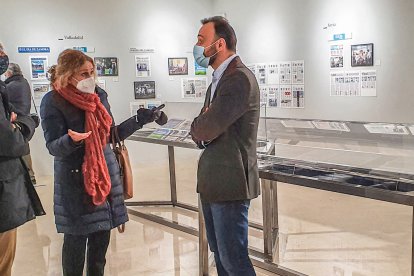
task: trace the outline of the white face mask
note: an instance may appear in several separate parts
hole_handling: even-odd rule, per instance
[[[79,81],[78,82],[76,86],[77,89],[82,92],[92,94],[95,92],[95,79],[92,77]]]

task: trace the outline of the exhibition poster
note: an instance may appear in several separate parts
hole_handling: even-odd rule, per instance
[[[181,79],[182,97],[182,98],[187,99],[204,99],[208,85],[207,87],[207,80],[206,76],[201,78],[185,78]]]
[[[268,69],[267,80],[267,84],[272,85],[279,84],[280,80],[279,79],[279,64],[277,63],[269,63],[267,67]]]
[[[266,86],[259,86],[260,92],[260,107],[265,107],[267,103],[268,87]]]
[[[118,62],[118,58],[114,57],[95,57],[94,60],[96,68],[97,74],[99,76],[118,76],[118,67],[119,69]]]
[[[343,66],[343,45],[331,45],[330,52],[330,67],[333,68],[342,68]]]
[[[42,99],[46,93],[50,91],[50,84],[47,82],[40,82],[36,83],[32,83],[33,95],[35,106],[40,106]]]
[[[371,70],[367,71],[361,71],[361,96],[377,96],[376,88],[377,86],[377,81],[376,70]]]
[[[280,80],[280,84],[291,84],[291,62],[282,62],[279,64]]]
[[[206,75],[207,73],[207,68],[201,66],[196,63],[198,62],[194,62],[195,70],[195,75]]]
[[[134,84],[134,98],[137,99],[148,99],[155,98],[156,94],[155,93],[155,81],[135,81]]]
[[[138,55],[136,55],[135,58],[135,63],[136,77],[150,77],[151,75],[151,69],[150,56]]]
[[[30,57],[30,69],[31,79],[34,80],[46,80],[47,78],[48,62],[48,58],[46,57],[34,56],[36,57]]]
[[[342,92],[345,96],[361,96],[361,84],[360,79],[361,81],[361,75],[359,71],[347,71],[349,72],[345,72],[343,85]]]
[[[343,72],[331,72],[330,75],[330,95],[333,96],[343,96],[343,92],[342,92],[344,80],[344,77],[345,73]]]
[[[188,75],[188,61],[186,57],[182,58],[168,58],[168,65],[169,75]]]
[[[292,95],[292,86],[290,85],[280,85],[281,103],[281,107],[285,108],[289,108],[292,107],[293,96]]]
[[[305,91],[304,90],[304,85],[292,85],[292,108],[304,108],[305,101],[304,98]]]
[[[292,84],[304,84],[304,62],[303,60],[301,61],[292,61]]]
[[[267,68],[266,64],[256,64],[256,74],[257,80],[259,85],[266,85],[267,83]]]
[[[278,107],[279,105],[279,85],[272,85],[268,87],[267,102],[267,106],[270,107]]]
[[[254,74],[257,79],[256,64],[248,64],[250,65],[246,65],[246,67]]]
[[[330,96],[376,96],[376,70],[370,70],[368,71],[345,71],[331,72],[330,81]]]

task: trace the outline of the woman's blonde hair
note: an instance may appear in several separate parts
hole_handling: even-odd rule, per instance
[[[93,59],[82,52],[77,50],[67,49],[59,54],[58,61],[57,65],[51,66],[48,71],[49,75],[50,82],[54,89],[58,89],[62,87],[67,87],[69,78],[75,74],[79,68],[89,61],[95,67]]]

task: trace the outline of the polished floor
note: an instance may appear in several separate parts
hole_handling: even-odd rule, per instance
[[[105,270],[105,275],[112,276],[142,275],[149,276],[153,275],[168,276],[198,276],[198,238],[146,220],[131,216],[125,232],[121,234],[114,230],[112,232],[111,240],[107,255],[107,264]],[[62,275],[61,268],[61,251],[63,236],[56,233],[52,208],[53,179],[49,177],[39,177],[38,182],[46,185],[37,188],[48,215],[39,218],[26,224],[18,229],[18,235],[17,252],[12,275],[21,276],[29,275],[36,276],[46,275],[53,276]],[[192,222],[197,223],[196,215],[192,212],[171,212],[169,209],[149,209],[153,213],[161,215],[169,213],[184,218],[196,218]],[[256,268],[257,276],[274,275],[266,271]],[[214,267],[210,267],[210,275],[217,275]],[[184,219],[183,223],[190,222]]]
[[[278,183],[279,222],[281,236],[279,250],[279,259],[274,261],[283,266],[309,275],[322,276],[368,276],[411,275],[411,231],[413,210],[409,207],[373,200]],[[107,258],[106,275],[198,275],[198,241],[196,237],[132,216],[124,235],[113,231]],[[48,212],[48,216],[42,217],[19,228],[17,254],[12,275],[61,275],[61,256],[62,236],[56,233],[52,211],[53,178],[49,177],[39,177],[38,182],[47,185],[37,188]],[[154,158],[146,156],[144,160],[132,151],[131,161],[138,165],[134,168],[135,196],[131,201],[144,200],[169,200],[170,194],[168,179],[168,160],[165,146],[145,145],[145,147],[153,147]],[[178,200],[196,206],[195,179],[198,153],[191,150],[176,150],[177,188]],[[144,209],[148,212],[177,220],[186,225],[197,227],[197,215],[191,212],[163,207]],[[252,202],[249,217],[251,221],[261,223],[262,218],[261,201],[260,197]],[[259,249],[263,248],[262,232],[251,230],[249,239],[250,245]],[[257,269],[258,275],[273,275],[263,270]],[[129,142],[130,153],[135,142]],[[209,275],[216,275],[213,267]]]

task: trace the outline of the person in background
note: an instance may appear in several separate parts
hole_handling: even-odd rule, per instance
[[[27,222],[35,218],[35,214],[26,187],[26,183],[25,170],[21,162],[20,158],[28,153],[28,141],[31,139],[38,124],[32,117],[12,112],[12,108],[9,104],[7,88],[4,82],[0,80],[0,275],[5,276],[10,276],[16,250],[17,232],[17,228]],[[8,67],[8,57],[5,53],[0,43],[0,75],[4,74]]]
[[[14,107],[14,112],[20,115],[29,115],[31,108],[31,90],[30,86],[28,82],[24,77],[19,65],[15,63],[9,63],[8,69],[5,73],[6,78],[5,83],[7,88],[7,92],[10,104]],[[29,174],[33,184],[36,184],[36,180],[35,175],[33,168],[31,156],[30,153],[22,157],[26,163],[29,170]]]
[[[259,102],[259,88],[255,76],[242,62],[236,51],[237,39],[234,30],[224,17],[217,16],[202,20],[202,26],[199,31],[197,43],[194,47],[193,53],[196,62],[203,67],[211,66],[214,70],[212,78],[212,82],[207,91],[204,105],[199,116],[194,119],[191,128],[192,138],[200,148],[205,148],[199,160],[197,176],[197,190],[200,196],[205,222],[208,242],[215,258],[218,275],[247,276],[256,275],[248,254],[248,211],[250,204],[250,200],[256,198],[260,193],[256,148],[258,126],[260,113]]]
[[[123,187],[118,163],[109,143],[111,139],[111,129],[115,126],[106,92],[95,85],[95,66],[92,58],[79,51],[68,49],[59,54],[57,65],[51,67],[49,71],[51,84],[53,89],[44,96],[41,103],[40,111],[46,144],[50,154],[54,156],[54,207],[55,221],[58,233],[64,233],[62,256],[63,275],[78,276],[83,275],[86,252],[86,271],[87,275],[99,276],[104,274],[105,258],[110,239],[110,230],[129,221],[123,195]],[[167,122],[164,112],[140,108],[136,115],[121,123],[118,127],[119,136],[122,141],[149,122],[155,121],[161,124]]]

